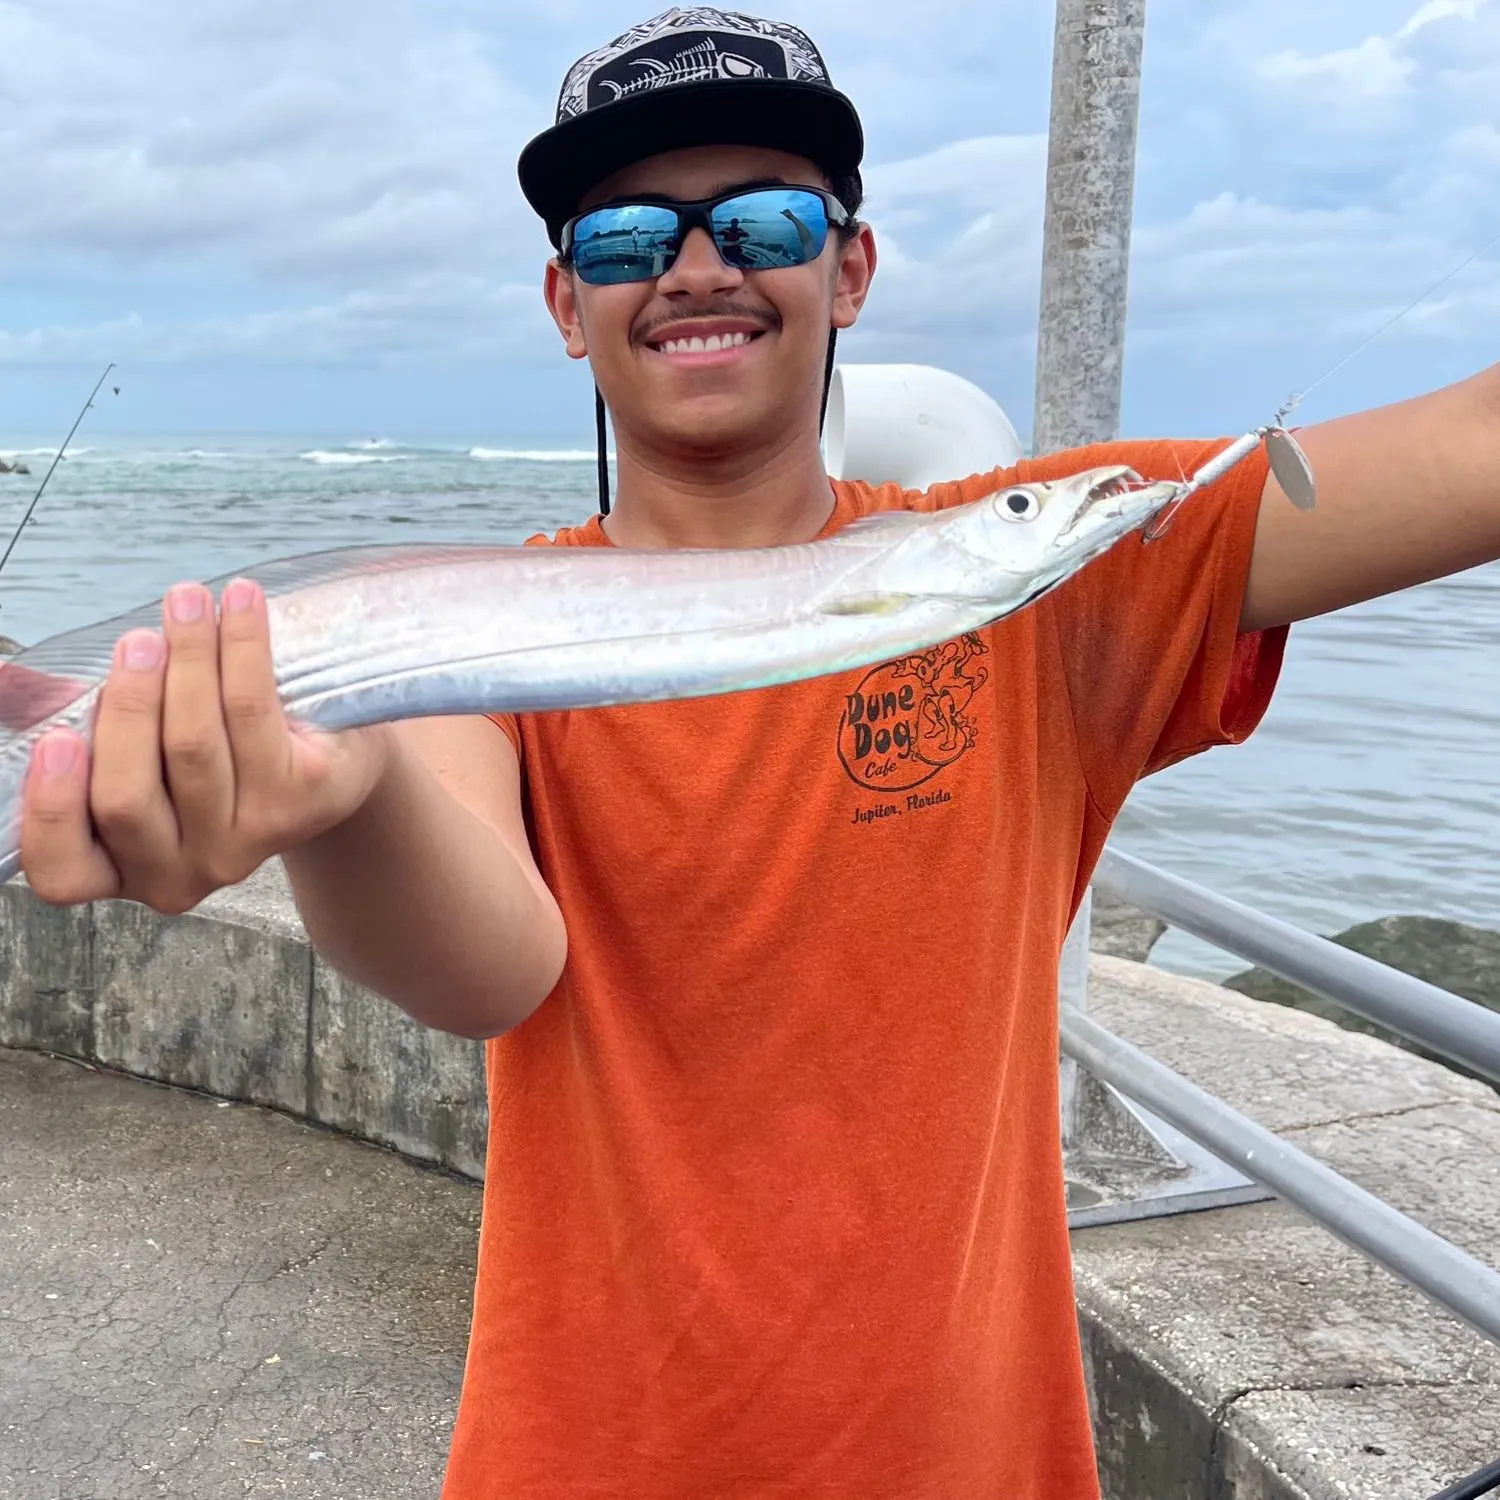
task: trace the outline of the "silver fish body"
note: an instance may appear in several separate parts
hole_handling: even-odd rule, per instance
[[[967,505],[933,513],[887,512],[856,521],[829,538],[793,546],[718,551],[466,546],[374,546],[294,558],[247,570],[266,590],[278,687],[286,712],[301,724],[330,731],[410,717],[583,708],[706,696],[775,685],[873,664],[991,624],[1035,600],[1155,516],[1181,492],[1178,483],[1145,483],[1129,469],[1108,467],[1045,484],[1017,485]],[[87,736],[116,641],[130,629],[160,623],[156,605],[47,640],[0,665],[0,881],[17,873],[21,796],[32,750],[43,733],[65,725]]]

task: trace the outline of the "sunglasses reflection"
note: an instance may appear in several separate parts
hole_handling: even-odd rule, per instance
[[[783,268],[807,263],[821,254],[823,236],[790,209],[782,209],[778,216],[789,224],[795,236],[795,246],[781,225],[752,221],[748,228],[737,215],[722,226],[714,225],[712,237],[725,263],[744,270]],[[682,243],[675,231],[667,236],[636,226],[596,230],[576,246],[577,258],[590,269],[625,268],[654,278],[665,274],[677,257]]]
[[[586,278],[600,283],[658,278],[670,269],[694,223],[708,231],[724,264],[746,271],[792,267],[813,261],[823,252],[829,225],[820,201],[809,194],[775,190],[739,195],[708,205],[624,204],[580,216],[570,248],[572,258]]]

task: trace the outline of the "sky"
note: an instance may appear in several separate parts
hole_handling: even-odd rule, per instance
[[[515,186],[518,150],[551,120],[561,76],[572,61],[661,6],[614,0],[97,0],[0,0],[0,436],[62,434],[106,362],[115,361],[123,394],[90,417],[93,435],[259,432],[586,447],[593,414],[586,372],[566,359],[539,296],[547,239]],[[1259,422],[1500,231],[1500,0],[1149,0],[1123,417],[1126,435],[1231,432]],[[1034,0],[779,0],[763,12],[805,26],[865,119],[870,219],[882,265],[861,325],[840,347],[848,361],[919,361],[956,370],[992,393],[1024,433],[1031,420],[1050,85],[1052,6]],[[1500,359],[1500,244],[1318,389],[1301,414],[1309,421],[1430,390]]]

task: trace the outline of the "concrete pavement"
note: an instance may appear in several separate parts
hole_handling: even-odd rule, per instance
[[[25,1050],[0,1052],[0,1500],[84,1500],[271,1495],[317,1500],[436,1500],[462,1370],[478,1223],[485,1120],[481,1047],[427,1031],[335,974],[310,950],[275,869],[183,918],[161,918],[122,902],[57,913],[14,884],[0,888],[0,1042]],[[1074,1233],[1075,1274],[1108,1500],[1420,1500],[1500,1454],[1500,1352],[1283,1205],[1262,1204]],[[1094,958],[1090,1004],[1103,1023],[1494,1265],[1500,1237],[1500,1098],[1471,1080],[1329,1022],[1118,959]],[[190,1093],[44,1056],[49,1050],[208,1092]],[[470,1176],[466,1180],[328,1130],[326,1126],[385,1143]]]
[[[143,1500],[147,1497],[297,1496],[302,1500],[431,1500],[438,1493],[465,1356],[480,1202],[476,1185],[285,1116],[21,1052],[0,1051],[0,1495],[7,1500]]]

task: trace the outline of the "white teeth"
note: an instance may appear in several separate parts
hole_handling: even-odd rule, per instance
[[[751,341],[751,335],[742,331],[729,334],[666,340],[660,345],[661,351],[666,354],[684,354],[716,352],[744,346]]]

